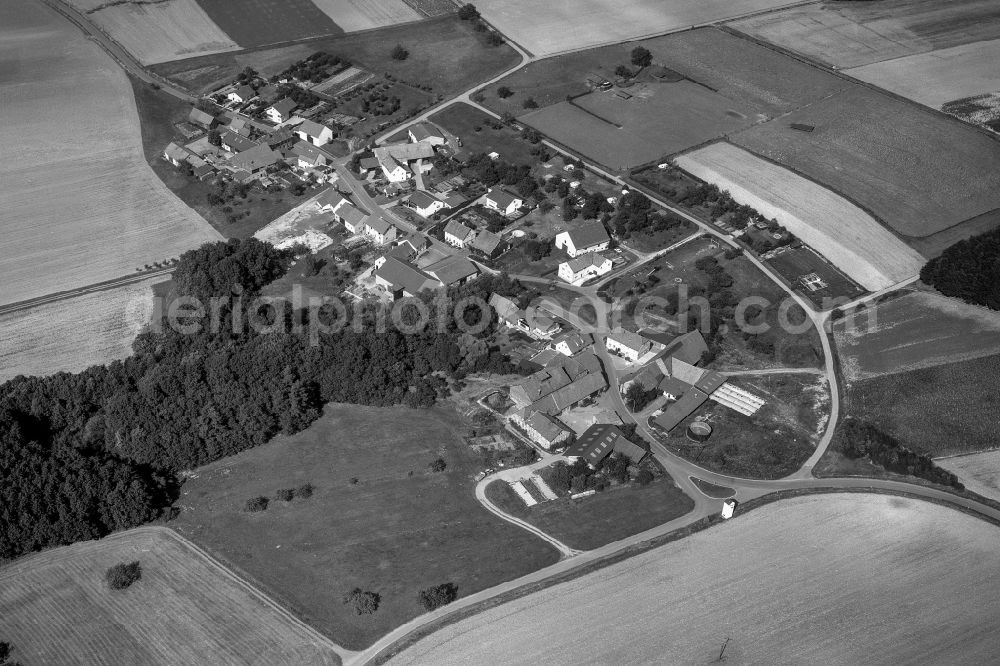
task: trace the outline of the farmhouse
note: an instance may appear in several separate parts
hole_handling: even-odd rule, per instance
[[[279,150],[293,146],[296,142],[296,135],[287,126],[276,130],[269,134],[263,141],[274,150]]]
[[[228,165],[234,170],[242,170],[252,174],[256,174],[282,161],[281,154],[273,150],[268,145],[259,145],[237,154],[230,158]]]
[[[628,440],[617,426],[610,424],[595,424],[586,430],[564,453],[565,457],[583,460],[592,467],[596,467],[602,460],[613,452],[624,455],[630,459],[633,464],[639,464],[648,453],[644,448]]]
[[[201,110],[197,108],[192,108],[188,116],[188,121],[205,129],[212,129],[218,124],[218,120],[213,115]]]
[[[445,202],[440,200],[423,190],[415,190],[405,201],[405,205],[414,210],[423,217],[428,218],[444,208],[449,207]]]
[[[393,183],[403,182],[410,177],[412,170],[408,163],[418,160],[433,157],[435,153],[432,144],[422,143],[397,144],[375,148],[374,153],[387,179]],[[432,168],[428,164],[426,168]]]
[[[248,85],[241,85],[234,90],[227,94],[227,98],[230,102],[238,104],[245,103],[256,97],[256,93],[252,87]]]
[[[474,263],[463,257],[457,256],[450,256],[426,267],[424,271],[438,280],[446,287],[457,286],[465,284],[475,278],[478,274],[478,270]]]
[[[410,127],[408,133],[411,141],[415,143],[420,142],[426,142],[433,146],[445,145],[447,141],[443,133],[436,127],[428,123],[419,123]]]
[[[602,251],[608,249],[610,242],[610,238],[602,223],[598,221],[591,221],[575,229],[559,233],[555,240],[555,246],[565,250],[570,257],[575,258],[585,253]]]
[[[380,167],[379,161],[374,157],[368,157],[359,159],[359,174],[363,176],[368,176],[371,172],[379,169]]]
[[[509,328],[520,330],[535,339],[549,339],[561,329],[554,320],[536,309],[534,316],[530,316],[512,301],[493,292],[490,298],[489,303],[496,313],[501,324]]]
[[[509,395],[511,400],[520,408],[529,408],[553,416],[591,395],[606,388],[607,384],[602,373],[599,359],[593,353],[585,353],[575,357],[558,356],[550,361],[545,367],[519,383],[511,386]]]
[[[383,245],[395,239],[397,231],[395,227],[384,220],[376,217],[368,217],[362,227],[362,233],[378,245]],[[345,219],[345,227],[348,226]]]
[[[593,344],[593,336],[588,333],[581,333],[575,330],[566,333],[554,339],[551,345],[552,349],[566,356],[572,356],[583,349]]]
[[[586,75],[585,81],[590,88],[596,88],[602,90],[610,90],[613,84],[605,77],[599,73],[595,72],[591,72]]]
[[[307,119],[298,125],[294,131],[299,138],[316,146],[322,146],[330,142],[334,136],[333,130],[326,126]]]
[[[178,167],[185,161],[186,161],[189,155],[188,151],[171,141],[164,150],[163,155],[164,159],[171,163],[173,165]]]
[[[484,198],[484,207],[488,209],[494,210],[508,216],[513,215],[524,203],[522,199],[511,193],[501,188],[494,187],[489,189]]]
[[[508,247],[508,243],[499,236],[487,230],[483,230],[478,233],[470,246],[470,250],[475,254],[484,258],[493,259],[504,253]]]
[[[415,296],[425,289],[434,289],[440,286],[440,282],[415,267],[411,264],[394,257],[385,257],[385,261],[377,269],[374,274],[376,286],[396,299]]]
[[[588,253],[582,256],[572,259],[559,265],[558,274],[560,278],[569,283],[578,286],[591,279],[606,274],[612,270],[612,263],[610,259],[595,253]]]
[[[620,328],[616,328],[606,336],[606,348],[610,351],[617,354],[622,357],[634,362],[651,350],[652,346],[651,342],[637,333]]]
[[[334,187],[330,187],[317,196],[316,202],[320,207],[321,211],[336,213],[338,207],[347,201],[345,197],[338,192]]]
[[[581,377],[569,384],[552,392],[531,404],[530,408],[553,416],[558,414],[607,387],[607,383],[602,374],[592,373]]]
[[[568,440],[572,431],[552,416],[539,412],[527,410],[520,410],[511,416],[511,420],[520,427],[529,439],[548,450]]]
[[[293,111],[297,108],[297,104],[290,98],[285,98],[273,104],[266,109],[265,113],[272,122],[281,123],[290,119]]]
[[[360,234],[365,232],[365,223],[368,217],[366,213],[345,201],[334,213],[335,217],[344,225],[346,230],[352,234]]]
[[[230,152],[237,153],[243,152],[251,149],[258,145],[257,143],[242,135],[234,132],[224,132],[221,137],[221,142],[222,148]]]
[[[475,236],[475,231],[456,220],[452,220],[445,226],[444,233],[444,241],[451,245],[458,248],[464,248],[474,240]]]
[[[251,133],[251,126],[246,119],[235,115],[228,125],[228,130],[241,136],[245,137],[249,137]]]
[[[297,165],[303,168],[313,168],[327,164],[327,158],[325,154],[317,149],[315,146],[304,141],[300,141],[292,147],[292,152],[297,158]]]

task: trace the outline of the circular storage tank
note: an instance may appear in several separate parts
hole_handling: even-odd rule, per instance
[[[511,233],[512,237],[519,238],[524,237],[526,233],[522,230],[518,229],[517,230],[513,230]]]
[[[695,421],[688,426],[687,433],[687,437],[692,441],[700,443],[706,441],[712,435],[712,427],[709,423],[702,421]]]

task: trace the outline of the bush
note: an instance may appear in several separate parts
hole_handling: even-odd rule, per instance
[[[440,457],[430,463],[429,468],[431,472],[438,473],[443,472],[447,466],[446,462]]]
[[[344,604],[348,604],[353,607],[357,615],[368,615],[376,612],[380,604],[380,594],[369,591],[364,591],[359,588],[355,588],[344,597]]]
[[[268,498],[261,496],[248,499],[245,506],[246,511],[252,513],[261,512],[267,509],[269,502]]]
[[[295,489],[281,489],[275,492],[275,499],[280,501],[289,502],[293,500],[295,496]]]
[[[504,40],[501,34],[495,31],[490,33],[487,39],[487,43],[491,46],[498,46],[504,44]]]
[[[419,602],[426,611],[432,611],[453,601],[457,598],[457,588],[453,583],[448,582],[419,591],[418,598]]]
[[[654,480],[654,477],[651,471],[647,469],[641,469],[637,475],[636,480],[641,486],[646,486]]]
[[[404,47],[400,44],[398,44],[391,50],[391,57],[395,60],[402,61],[407,59],[409,55],[409,51]]]
[[[299,497],[303,499],[307,499],[311,497],[314,491],[314,487],[310,483],[305,483],[295,490],[295,494]]]
[[[535,109],[539,107],[538,103],[531,97],[529,97],[522,102],[522,107],[525,109]]]
[[[462,20],[470,20],[478,18],[480,15],[476,7],[472,3],[467,3],[460,7],[457,13],[459,18]]]
[[[106,580],[109,587],[113,590],[122,590],[127,588],[136,582],[141,579],[141,566],[139,561],[128,563],[119,563],[109,568],[106,573]]]
[[[507,86],[501,86],[497,88],[497,93],[498,97],[503,98],[508,98],[514,94],[512,90]]]

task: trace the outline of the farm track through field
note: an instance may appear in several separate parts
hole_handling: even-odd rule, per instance
[[[104,291],[162,276],[170,276],[175,268],[169,267],[151,271],[137,272],[136,274],[110,280],[70,290],[55,293],[28,300],[0,306],[0,315],[8,314],[14,312],[73,298],[85,294]]]

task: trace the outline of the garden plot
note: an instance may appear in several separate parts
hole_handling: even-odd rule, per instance
[[[677,164],[686,171],[729,192],[736,201],[752,206],[768,218],[774,218],[804,242],[822,254],[841,270],[868,290],[876,291],[916,275],[923,264],[922,257],[886,230],[864,211],[829,190],[790,171],[724,142],[720,142],[678,157]]]

